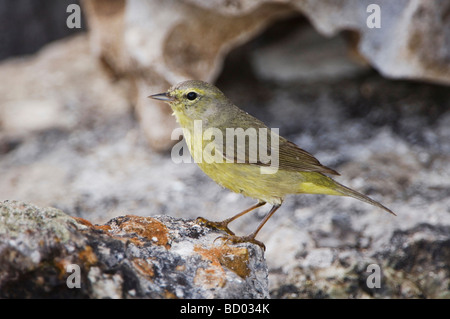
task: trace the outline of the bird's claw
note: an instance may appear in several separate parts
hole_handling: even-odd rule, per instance
[[[266,249],[265,244],[260,241],[256,240],[253,235],[244,236],[240,236],[230,235],[228,236],[220,236],[215,239],[214,242],[219,239],[223,240],[226,243],[238,244],[239,243],[246,243],[246,242],[258,245],[259,246],[265,251]]]
[[[220,236],[215,239],[214,242],[219,239],[223,240],[226,243],[230,243],[234,244],[247,242],[255,244],[261,247],[265,252],[265,245],[261,242],[255,239],[255,235],[251,234],[247,236],[236,236],[234,232],[229,229],[228,226],[229,221],[225,220],[220,222],[213,222],[201,217],[196,218],[196,223],[202,226],[208,227],[224,231],[229,235],[224,236]]]
[[[228,222],[225,221],[227,220],[220,222],[213,222],[206,219],[202,217],[198,217],[196,220],[196,223],[202,226],[206,226],[207,227],[216,229],[224,231],[228,234],[232,236],[234,236],[235,235],[233,231],[231,231],[228,227]]]

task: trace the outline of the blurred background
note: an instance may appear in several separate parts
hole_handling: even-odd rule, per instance
[[[81,28],[68,28],[66,22],[68,15],[65,11],[70,4],[80,4],[80,2],[75,0],[39,0],[33,1],[29,0],[9,1],[5,0],[0,2],[0,58],[1,60],[11,57],[32,54],[36,52],[47,43],[72,35],[79,32],[86,32],[87,29],[83,14],[81,11]]]
[[[171,132],[177,126],[167,105],[146,99],[148,95],[158,93],[185,79],[201,79],[215,83],[235,103],[317,157],[325,165],[333,168],[342,174],[337,180],[376,199],[397,213],[397,218],[352,199],[313,195],[291,196],[262,230],[258,238],[266,244],[266,259],[271,272],[269,277],[272,297],[449,297],[450,273],[450,3],[415,1],[270,1],[175,0],[169,1],[97,0],[75,1],[47,0],[0,0],[0,200],[20,200],[38,205],[56,207],[71,215],[85,218],[95,223],[103,223],[116,216],[128,214],[147,216],[162,214],[183,218],[203,217],[219,221],[248,207],[254,201],[223,189],[210,180],[195,164],[175,164],[171,159]],[[383,264],[384,281],[382,289],[370,290],[364,285],[366,264]],[[230,227],[239,234],[251,233],[269,207],[235,221]],[[367,6],[376,2],[381,9],[381,28],[369,28]],[[69,4],[81,5],[80,28],[69,28],[66,24],[72,13],[66,11]]]

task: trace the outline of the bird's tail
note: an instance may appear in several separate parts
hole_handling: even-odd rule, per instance
[[[335,184],[335,186],[334,190],[343,195],[344,196],[349,196],[370,204],[383,209],[391,214],[396,216],[396,214],[391,210],[380,203],[372,199],[367,196],[347,187],[333,180]]]

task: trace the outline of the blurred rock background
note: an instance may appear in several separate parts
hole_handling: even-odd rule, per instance
[[[291,196],[258,235],[267,247],[265,256],[270,269],[269,280],[272,297],[449,297],[450,267],[450,4],[443,1],[296,1],[112,0],[87,0],[81,2],[83,16],[81,29],[67,29],[67,5],[78,1],[18,0],[0,2],[0,133],[0,200],[18,200],[61,209],[68,214],[101,223],[123,214],[146,216],[166,214],[176,217],[221,220],[247,207],[254,201],[218,187],[193,164],[175,164],[170,157],[172,130],[177,126],[167,106],[145,98],[185,79],[195,78],[214,82],[237,104],[316,156],[322,163],[340,171],[338,181],[372,196],[396,212],[397,218],[352,199],[311,195]],[[252,231],[268,208],[259,211],[230,225],[239,235]],[[382,288],[367,288],[367,265],[377,263],[382,270]],[[367,6],[372,3],[380,4],[381,29],[371,29],[366,26]]]

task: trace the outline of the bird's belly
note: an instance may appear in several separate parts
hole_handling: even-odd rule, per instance
[[[299,182],[298,177],[294,179],[283,171],[279,171],[274,174],[262,174],[258,166],[246,164],[228,163],[198,163],[201,169],[212,179],[220,185],[229,189],[237,193],[240,193],[246,196],[258,199],[271,204],[281,204],[285,196],[297,192],[291,188]]]
[[[260,166],[246,163],[227,163],[222,156],[215,158],[208,152],[203,152],[205,147],[205,141],[199,145],[199,150],[195,149],[194,144],[195,138],[193,139],[191,134],[185,134],[186,141],[193,159],[205,173],[218,184],[229,189],[234,192],[272,204],[281,204],[286,195],[304,193],[338,195],[332,189],[332,180],[322,174],[314,172],[298,172],[279,169],[275,172],[267,174],[263,174]]]

